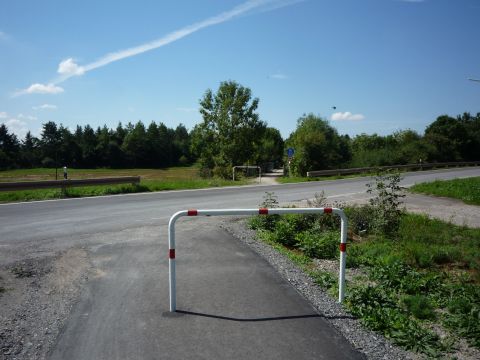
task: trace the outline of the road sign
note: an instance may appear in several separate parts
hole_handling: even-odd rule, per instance
[[[293,148],[288,148],[287,151],[287,155],[289,158],[293,157],[294,153],[295,152]]]

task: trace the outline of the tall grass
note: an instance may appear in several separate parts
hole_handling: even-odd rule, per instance
[[[362,208],[347,209],[350,220],[347,260],[347,266],[360,274],[348,280],[345,306],[369,328],[381,333],[403,348],[424,354],[430,358],[444,356],[455,351],[455,344],[462,338],[467,340],[469,344],[480,349],[480,230],[450,224],[421,215],[405,213],[401,215],[399,228],[394,237],[363,229],[360,234],[351,213],[365,211],[365,216],[356,216],[364,222],[371,218],[371,208],[367,206]],[[317,284],[333,295],[337,290],[336,274],[318,270],[309,259],[338,259],[338,226],[331,216],[291,215],[269,219],[275,222],[267,228],[261,217],[255,217],[250,220],[251,227],[255,228],[259,237],[279,249],[310,275]],[[442,329],[441,336],[433,329]]]
[[[431,195],[449,197],[459,199],[468,204],[480,205],[480,177],[474,177],[470,178],[449,180],[438,180],[431,182],[417,184],[410,188],[411,192],[423,193]]]

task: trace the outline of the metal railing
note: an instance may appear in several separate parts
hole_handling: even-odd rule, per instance
[[[475,161],[473,162],[455,162],[433,163],[419,163],[415,164],[395,165],[388,166],[370,167],[339,169],[323,170],[313,171],[307,172],[307,177],[313,177],[335,175],[343,175],[365,173],[370,173],[374,172],[378,170],[389,170],[393,169],[402,170],[402,169],[413,170],[419,169],[420,170],[449,167],[480,166],[480,161]]]
[[[5,191],[28,190],[34,189],[57,188],[64,190],[69,187],[75,187],[97,185],[108,185],[128,183],[135,184],[140,184],[140,176],[126,176],[124,177],[94,178],[92,179],[78,179],[56,180],[36,181],[14,182],[6,182],[0,183],[0,191]]]
[[[176,312],[176,270],[175,261],[176,257],[175,248],[175,223],[179,218],[187,216],[214,216],[237,215],[261,215],[304,214],[332,213],[338,215],[341,220],[340,249],[339,291],[338,299],[339,303],[343,302],[345,294],[346,247],[347,235],[347,219],[343,210],[336,208],[275,208],[271,209],[262,208],[258,209],[225,209],[203,210],[185,210],[175,213],[170,219],[168,227],[169,257],[169,286],[170,312]]]
[[[259,166],[233,166],[232,170],[233,174],[233,181],[235,181],[235,176],[237,167],[239,169],[257,169],[258,171],[259,183],[261,183],[261,167]]]

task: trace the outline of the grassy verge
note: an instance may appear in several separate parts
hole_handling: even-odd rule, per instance
[[[418,193],[423,193],[431,195],[449,197],[459,199],[468,204],[480,205],[480,177],[471,177],[473,178],[458,179],[443,181],[439,180],[432,182],[417,184],[410,188],[410,191]]]
[[[78,179],[88,178],[141,175],[142,179],[140,185],[107,185],[69,188],[64,194],[58,189],[27,190],[23,191],[0,192],[0,202],[7,202],[41,200],[64,198],[70,198],[105,195],[171,190],[195,189],[247,184],[246,180],[234,181],[219,179],[204,179],[199,176],[197,167],[178,167],[180,168],[160,169],[73,169],[69,170],[69,178]],[[17,181],[50,180],[55,179],[55,169],[36,169],[5,171],[0,172],[0,182]]]
[[[350,312],[359,318],[368,328],[381,333],[398,345],[410,350],[425,354],[429,357],[441,357],[455,354],[460,340],[480,350],[480,230],[456,226],[415,214],[402,214],[398,231],[393,238],[381,234],[363,230],[368,228],[364,222],[369,216],[371,207],[346,209],[350,221],[347,265],[355,275],[347,282],[347,295],[345,303]],[[288,215],[281,217],[275,216],[255,217],[250,220],[250,226],[257,230],[257,236],[267,242],[286,255],[311,276],[322,287],[335,296],[338,288],[337,273],[318,270],[311,259],[329,260],[338,259],[339,225],[336,217],[328,215],[319,216],[307,215]]]

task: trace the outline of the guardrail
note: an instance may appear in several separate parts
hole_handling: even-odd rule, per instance
[[[363,173],[374,172],[378,170],[405,169],[409,169],[413,170],[418,169],[422,170],[427,169],[447,167],[477,166],[480,166],[480,161],[473,162],[456,162],[434,163],[423,163],[413,164],[397,165],[374,167],[353,168],[345,169],[339,169],[323,170],[313,171],[307,172],[307,177],[313,177],[333,175],[343,175]]]
[[[128,183],[135,184],[140,184],[140,176],[126,176],[124,177],[96,178],[90,179],[76,179],[37,181],[15,182],[6,182],[0,183],[0,191],[8,191],[25,190],[34,189],[57,188],[64,190],[69,187],[73,187],[97,185],[108,185]]]
[[[176,257],[175,248],[175,224],[178,219],[185,216],[214,216],[237,215],[262,215],[303,214],[332,213],[338,215],[341,219],[340,250],[339,290],[339,303],[343,302],[345,294],[345,280],[346,258],[347,218],[343,210],[336,208],[275,208],[271,209],[263,208],[258,209],[229,209],[199,210],[193,209],[180,211],[174,214],[170,219],[168,229],[169,253],[169,278],[170,312],[176,312],[176,272],[175,261]]]

